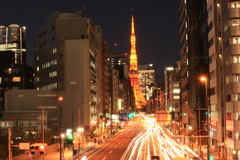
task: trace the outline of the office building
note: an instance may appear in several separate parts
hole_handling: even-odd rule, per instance
[[[101,86],[102,82],[101,77],[102,71],[97,68],[102,68],[102,30],[100,26],[95,26],[93,20],[82,15],[82,12],[72,13],[60,13],[56,12],[46,17],[45,25],[36,32],[36,48],[34,60],[35,62],[35,86],[36,90],[32,91],[16,92],[7,93],[14,95],[8,97],[8,106],[14,106],[22,110],[40,110],[44,108],[44,116],[47,121],[44,129],[48,129],[47,126],[55,125],[59,126],[59,120],[62,119],[62,126],[64,130],[71,128],[74,130],[80,126],[90,126],[90,130],[96,128],[100,117],[103,113],[101,98],[102,94],[100,91],[102,90]],[[62,101],[58,103],[57,99],[59,96],[64,97]],[[34,97],[31,101],[27,98],[30,94]],[[21,105],[19,104],[25,103],[25,105]],[[14,101],[11,99],[14,97]],[[12,109],[8,107],[10,111]]]
[[[190,118],[193,116],[185,115],[188,116],[187,124],[193,128],[193,130],[200,130],[195,134],[202,135],[207,134],[207,118],[206,114],[208,101],[206,100],[207,94],[205,84],[200,81],[200,77],[204,74],[207,78],[209,74],[208,40],[207,11],[207,6],[206,1],[198,0],[191,1],[183,0],[179,0],[179,5],[180,41],[180,58],[181,56],[180,65],[181,88],[180,103],[181,108],[186,104],[188,104],[190,110],[194,111],[196,118]],[[207,85],[207,90],[209,89],[209,85]],[[204,140],[204,138],[201,139]]]
[[[139,79],[140,88],[143,95],[147,101],[146,107],[145,109],[146,113],[155,113],[157,109],[154,99],[155,99],[155,95],[153,94],[156,86],[155,79],[155,71],[154,64],[146,64],[144,65],[138,65]]]
[[[0,110],[1,110],[5,111],[4,100],[4,92],[8,90],[33,89],[34,88],[33,79],[33,68],[27,65],[26,64],[26,27],[20,27],[20,26],[16,24],[12,24],[8,26],[0,26]]]

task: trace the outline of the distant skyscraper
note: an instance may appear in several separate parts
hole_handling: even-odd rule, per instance
[[[138,65],[139,77],[140,87],[143,95],[145,96],[146,100],[149,100],[151,97],[152,99],[153,93],[154,88],[155,90],[155,73],[154,64],[149,64],[147,65]]]
[[[157,106],[155,104],[155,98],[154,91],[156,86],[155,79],[155,71],[154,64],[147,64],[145,65],[138,65],[139,79],[140,88],[143,95],[147,101],[146,109],[146,113],[155,113],[156,109],[157,111]]]
[[[16,24],[12,24],[8,26],[0,26],[0,51],[12,51],[15,53],[14,58],[13,64],[26,64],[26,27],[20,27],[20,26]]]
[[[0,106],[1,110],[5,110],[4,103],[4,95],[5,91],[9,90],[32,89],[34,88],[33,81],[33,68],[29,66],[26,65],[26,28],[24,27],[20,27],[20,26],[16,24],[11,24],[13,25],[5,26],[0,26]]]

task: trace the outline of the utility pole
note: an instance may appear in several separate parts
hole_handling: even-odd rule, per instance
[[[8,128],[8,148],[9,156],[9,160],[12,160],[12,156],[11,145],[11,128]]]
[[[63,157],[62,151],[63,147],[61,146],[63,145],[62,141],[61,137],[62,138],[61,136],[62,132],[62,107],[60,107],[60,160],[62,160],[62,155]]]

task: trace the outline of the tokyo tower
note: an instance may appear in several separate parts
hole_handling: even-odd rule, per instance
[[[136,39],[134,27],[134,17],[132,14],[131,27],[131,34],[130,41],[131,45],[130,58],[130,66],[129,70],[128,75],[130,79],[130,81],[134,94],[136,106],[139,110],[141,107],[141,106],[146,105],[146,100],[142,93],[140,88],[139,79],[138,74],[139,76],[138,68],[138,64],[136,50]]]

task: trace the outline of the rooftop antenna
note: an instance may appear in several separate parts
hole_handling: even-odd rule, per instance
[[[82,17],[85,17],[85,11],[86,5],[84,3],[83,8]]]

